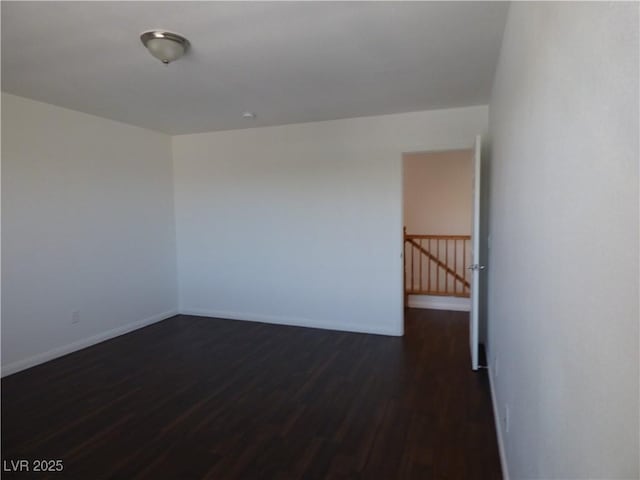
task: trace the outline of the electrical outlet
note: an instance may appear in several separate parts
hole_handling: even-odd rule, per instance
[[[510,428],[510,412],[509,405],[505,403],[504,416],[504,423],[505,433],[508,433]]]
[[[80,312],[77,310],[76,310],[72,312],[71,320],[71,324],[74,325],[80,323]]]

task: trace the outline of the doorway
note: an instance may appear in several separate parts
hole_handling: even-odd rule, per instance
[[[481,160],[482,138],[477,135],[472,149],[406,153],[403,157],[402,169],[403,173],[403,284],[405,307],[469,311],[469,340],[471,368],[476,371],[479,367],[479,336],[480,272],[486,268],[480,262]],[[413,233],[421,229],[425,233]]]
[[[407,153],[403,155],[403,199],[405,307],[446,310],[470,311],[471,275],[466,265],[470,264],[473,204],[473,150],[469,149]]]

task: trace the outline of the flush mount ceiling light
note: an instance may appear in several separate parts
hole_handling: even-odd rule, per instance
[[[152,55],[160,60],[166,65],[180,58],[186,52],[190,45],[189,41],[184,37],[178,34],[170,32],[157,30],[150,30],[142,33],[140,38],[142,42]]]

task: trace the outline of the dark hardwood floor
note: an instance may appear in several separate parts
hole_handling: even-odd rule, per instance
[[[2,455],[5,471],[11,460],[60,459],[65,463],[62,474],[2,473],[4,478],[141,479],[433,479],[500,479],[501,473],[486,371],[472,372],[469,367],[467,313],[407,309],[406,337],[400,338],[185,316],[178,316],[2,379]]]

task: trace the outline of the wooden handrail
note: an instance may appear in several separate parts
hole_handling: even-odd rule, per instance
[[[449,274],[453,276],[456,280],[461,282],[465,287],[470,288],[470,283],[438,258],[423,248],[420,244],[415,241],[415,238],[429,238],[429,236],[424,236],[420,237],[413,235],[405,235],[405,242],[407,242],[417,249],[421,253],[434,262],[441,268],[445,270]],[[464,237],[465,240],[471,237],[467,236],[432,236],[432,238],[439,237],[449,239],[463,239],[461,238],[452,238],[455,237]]]
[[[471,235],[413,234],[408,234],[404,226],[403,230],[404,290],[405,305],[408,305],[409,295],[429,295],[462,297],[469,298],[471,286],[467,278],[466,262],[471,244]]]
[[[468,235],[438,235],[416,234],[405,234],[405,239],[427,239],[450,240],[470,240],[472,236]]]

